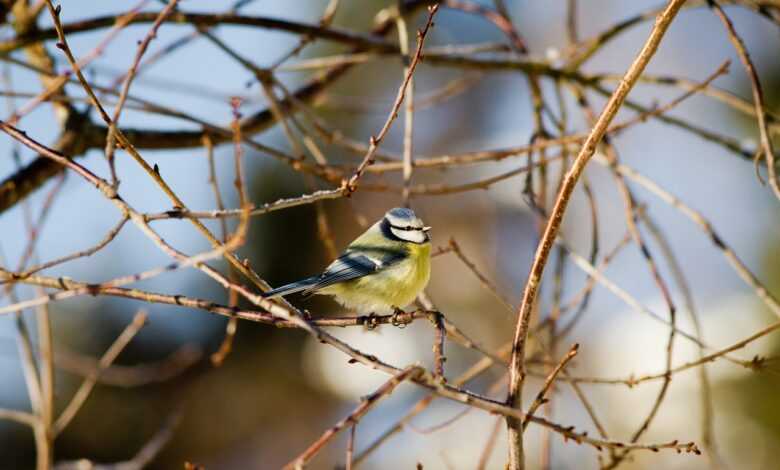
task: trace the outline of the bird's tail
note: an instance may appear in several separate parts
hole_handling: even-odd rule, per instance
[[[317,282],[319,277],[314,276],[276,288],[261,294],[263,298],[270,298],[282,296],[306,290],[312,288]]]

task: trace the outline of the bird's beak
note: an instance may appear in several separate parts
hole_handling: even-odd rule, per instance
[[[424,226],[422,229],[422,231],[426,233],[430,231],[432,227],[428,226]]]

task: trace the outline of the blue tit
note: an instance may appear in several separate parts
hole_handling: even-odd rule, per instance
[[[377,222],[350,244],[339,258],[332,262],[322,274],[307,278],[266,292],[263,296],[269,298],[295,293],[332,295],[345,308],[364,313],[389,314],[411,303],[426,286],[429,280],[431,247],[429,230],[411,209],[395,208],[390,210]]]

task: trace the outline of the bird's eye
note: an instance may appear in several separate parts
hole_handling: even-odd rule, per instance
[[[404,226],[399,226],[391,225],[391,227],[397,230],[407,231],[411,231],[422,230],[422,228],[411,226],[410,225]]]

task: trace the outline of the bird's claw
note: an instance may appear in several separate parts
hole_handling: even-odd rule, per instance
[[[372,311],[369,315],[364,318],[364,324],[368,330],[373,330],[377,328],[378,324],[377,315],[373,312]]]
[[[406,327],[411,321],[403,320],[405,319],[400,318],[401,315],[405,315],[407,313],[402,310],[398,308],[394,308],[394,312],[391,319],[391,324],[396,327],[402,329]]]

